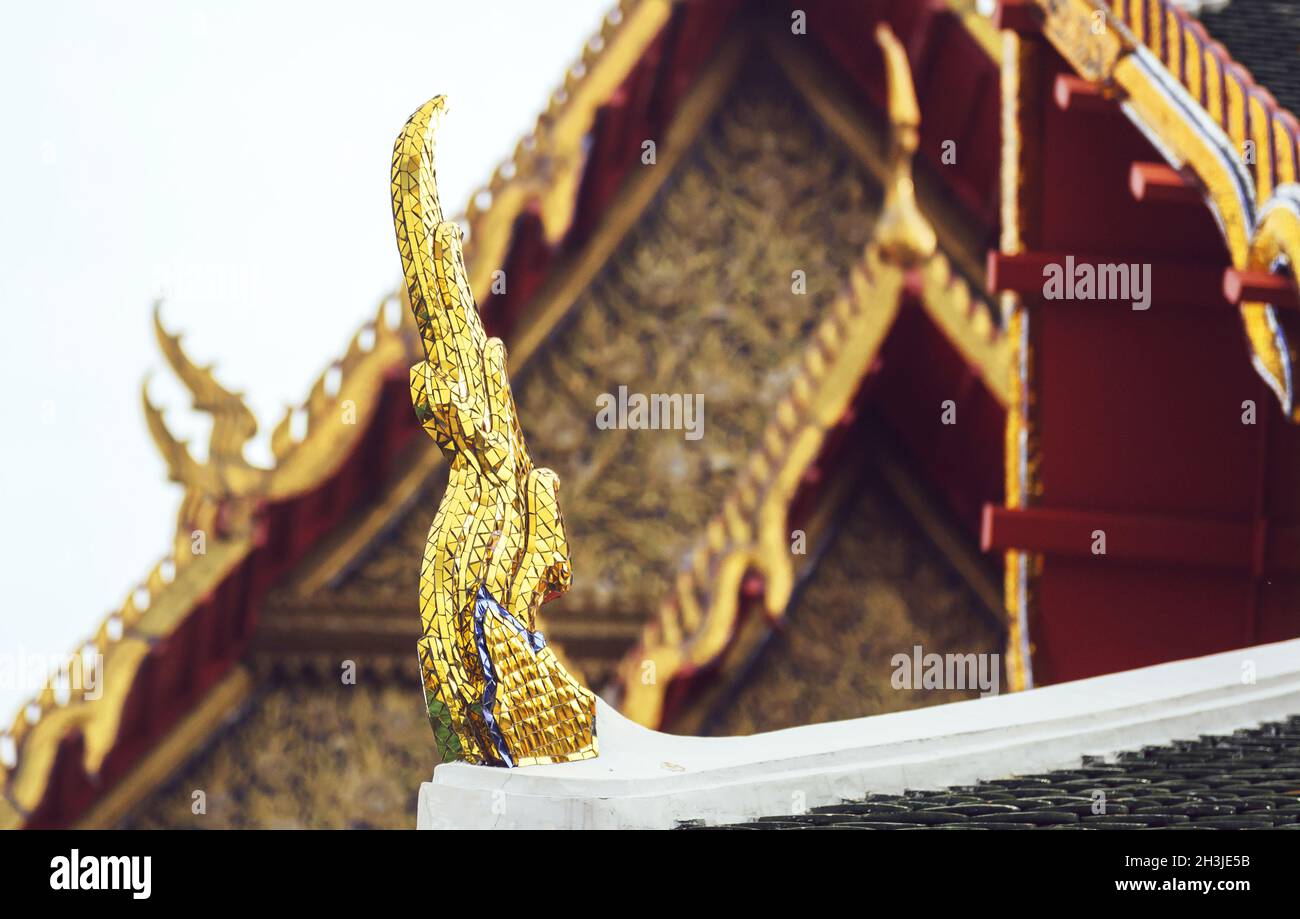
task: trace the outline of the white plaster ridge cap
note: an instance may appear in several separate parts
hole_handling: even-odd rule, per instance
[[[971,753],[1034,741],[1122,728],[1176,715],[1227,710],[1290,695],[1300,703],[1300,639],[1178,661],[1016,693],[843,721],[810,725],[743,737],[689,737],[659,733],[633,723],[599,699],[597,717],[600,757],[573,763],[504,769],[452,763],[436,767],[434,784],[464,788],[504,789],[523,796],[564,794],[569,788],[588,796],[653,794],[748,781],[776,774],[786,776],[878,761],[920,761],[940,751],[966,750]],[[1256,670],[1253,684],[1242,680],[1242,663],[1248,659]]]

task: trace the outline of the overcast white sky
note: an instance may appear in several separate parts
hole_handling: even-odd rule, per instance
[[[388,192],[391,143],[408,114],[436,92],[451,97],[438,152],[444,205],[454,213],[526,131],[614,0],[500,0],[368,3],[57,3],[9,5],[0,34],[0,450],[0,727],[39,687],[19,677],[33,658],[65,655],[81,643],[169,548],[179,496],[146,432],[138,391],[146,372],[174,430],[203,440],[207,437],[156,351],[149,312],[155,295],[165,296],[164,320],[199,362],[216,361],[221,382],[245,393],[263,428],[249,458],[269,458],[266,438],[288,402],[296,402],[400,277]]]

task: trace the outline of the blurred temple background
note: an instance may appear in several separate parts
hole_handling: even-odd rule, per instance
[[[463,211],[467,265],[487,331],[506,340],[520,413],[535,461],[558,471],[575,572],[571,592],[544,607],[540,625],[569,668],[633,719],[671,733],[742,734],[974,698],[981,688],[899,688],[895,658],[921,653],[993,656],[1002,692],[1300,635],[1300,493],[1293,486],[1300,436],[1253,363],[1235,304],[1224,302],[1222,276],[1236,265],[1211,212],[1137,127],[1044,36],[1043,4],[896,0],[807,0],[799,2],[624,0],[607,14],[531,129]],[[99,633],[108,675],[102,699],[59,701],[54,686],[10,727],[0,814],[6,824],[165,827],[412,827],[416,791],[436,763],[415,663],[419,559],[447,470],[411,410],[406,369],[421,356],[402,290],[393,291],[273,432],[266,464],[246,459],[249,410],[159,316],[157,342],[174,375],[213,422],[206,455],[194,456],[147,395],[145,420],[183,494],[169,556]],[[887,23],[905,47],[922,120],[913,170],[918,208],[939,241],[934,253],[901,268],[872,261],[897,229],[881,218],[901,183],[877,25]],[[1296,121],[1187,13],[1160,1],[1158,22],[1113,4],[1137,42],[1216,64],[1272,118],[1269,188],[1295,176]],[[1043,300],[1041,266],[1065,251],[1156,265],[1152,307]],[[703,395],[704,431],[599,429],[597,399],[620,391]],[[1212,15],[1247,62],[1256,18],[1234,18],[1240,2]],[[1129,175],[1140,165],[1165,195],[1134,192]],[[1257,404],[1259,423],[1242,424],[1242,400]]]

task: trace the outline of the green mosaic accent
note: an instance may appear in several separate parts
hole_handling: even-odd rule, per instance
[[[432,726],[439,755],[444,763],[465,758],[459,738],[454,730],[450,710],[446,705],[435,698],[429,697],[427,701],[427,709],[430,722]]]

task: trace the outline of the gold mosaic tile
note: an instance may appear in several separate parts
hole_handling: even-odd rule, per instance
[[[535,627],[536,610],[547,597],[567,590],[570,579],[569,551],[558,500],[559,478],[549,469],[534,468],[526,448],[507,374],[503,342],[486,337],[465,273],[459,226],[442,218],[434,169],[434,133],[445,103],[437,96],[412,115],[395,143],[392,167],[393,214],[406,285],[427,358],[411,369],[411,396],[419,421],[450,461],[449,481],[428,536],[421,573],[420,599],[423,634],[418,649],[429,715],[442,759],[509,766],[590,758],[597,754],[594,695],[566,672]]]

